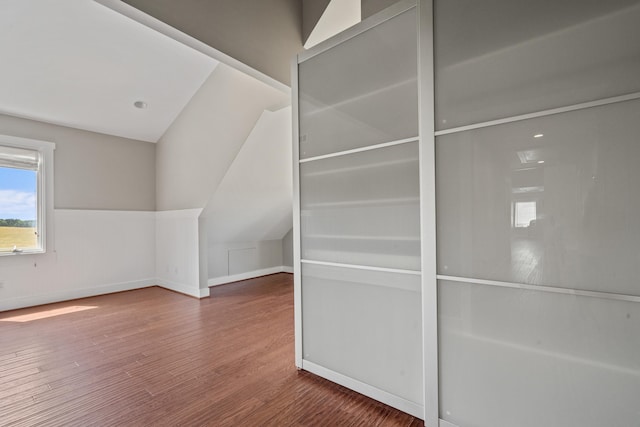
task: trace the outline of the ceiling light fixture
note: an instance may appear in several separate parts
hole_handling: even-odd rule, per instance
[[[147,108],[148,104],[146,102],[142,101],[137,101],[133,104],[136,108],[143,109]]]
[[[536,163],[541,164],[545,163],[545,161],[544,160],[540,160]]]
[[[544,134],[540,134],[542,133],[538,134],[536,134],[535,133],[534,138],[540,138],[544,136]]]

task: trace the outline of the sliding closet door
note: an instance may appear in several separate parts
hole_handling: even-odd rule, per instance
[[[422,416],[423,394],[420,247],[420,209],[417,66],[417,19],[415,3],[402,2],[313,50],[299,56],[297,67],[298,155],[295,160],[299,186],[299,284],[298,300],[300,304],[298,346],[301,367],[415,415]]]
[[[640,4],[637,0],[529,2],[497,1],[490,12],[473,0],[436,1],[437,242],[439,314],[440,418],[460,427],[523,426],[593,427],[640,426],[640,219],[640,25]]]

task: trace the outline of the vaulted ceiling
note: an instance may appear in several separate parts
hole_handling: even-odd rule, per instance
[[[3,64],[0,68],[0,113],[60,125],[156,143],[168,129],[218,64],[223,62],[285,92],[290,81],[291,59],[303,49],[303,44],[320,21],[324,25],[328,20],[325,12],[343,0],[180,0],[64,0],[3,0],[0,4],[0,50]],[[376,7],[396,0],[363,0],[363,7],[368,3]]]
[[[158,140],[216,66],[217,61],[97,3],[85,0],[3,0],[0,4],[0,51],[3,57],[0,72],[0,113],[134,139],[154,142]],[[135,102],[141,102],[145,108],[135,108]]]
[[[302,50],[302,0],[218,0],[212,1],[190,0],[125,0],[125,2],[148,14],[287,85],[290,81],[290,63],[292,56]]]
[[[228,1],[222,0],[209,2],[189,1],[175,2],[158,0],[150,2],[131,0],[131,4],[159,17],[164,31],[144,20],[130,13],[123,13],[123,7],[139,12],[118,0],[3,0],[0,4],[0,51],[3,57],[0,72],[0,113],[44,122],[139,140],[157,142],[170,126],[222,59],[237,68],[271,81],[279,89],[287,89],[291,57],[302,49],[301,0]]]

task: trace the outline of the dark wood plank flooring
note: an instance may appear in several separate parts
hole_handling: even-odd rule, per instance
[[[199,426],[291,426],[423,426],[422,421],[306,372],[296,371],[293,358],[293,287],[291,274],[278,274],[212,288],[212,298],[198,300],[159,288],[150,288],[0,313],[0,426]]]

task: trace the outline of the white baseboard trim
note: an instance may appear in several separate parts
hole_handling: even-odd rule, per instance
[[[238,274],[218,277],[209,279],[208,284],[209,287],[221,285],[238,281],[245,280],[267,275],[284,272],[289,273],[293,273],[293,267],[285,266],[278,266],[276,267],[266,268]]]
[[[5,311],[71,300],[101,295],[155,286],[157,281],[153,278],[136,281],[104,285],[87,288],[74,289],[30,296],[5,299],[0,300],[0,312]]]
[[[160,287],[180,293],[200,299],[201,298],[209,297],[209,288],[198,288],[190,287],[180,283],[165,280],[161,279],[156,279],[156,285]]]
[[[458,426],[442,419],[439,419],[439,427],[458,427]]]
[[[343,386],[393,407],[416,417],[422,419],[424,415],[424,407],[420,405],[375,387],[321,366],[303,359],[302,364],[302,369],[310,372]]]
[[[45,294],[4,299],[0,299],[0,312],[5,311],[36,306],[113,293],[156,286],[194,297],[199,299],[209,297],[210,293],[209,288],[193,288],[183,284],[155,278],[150,278],[142,280],[104,285],[53,292]],[[293,273],[293,267],[279,266],[235,275],[209,279],[208,286],[213,286],[282,272]]]

